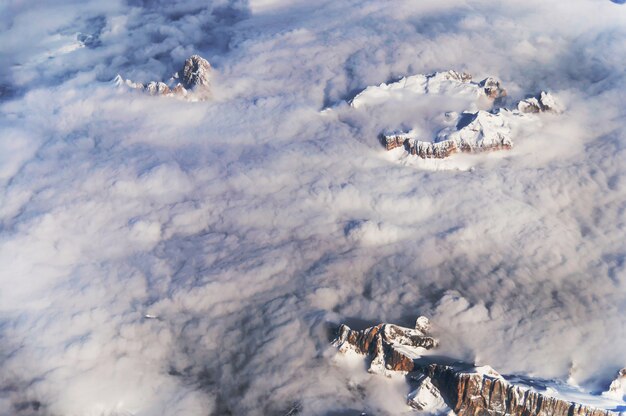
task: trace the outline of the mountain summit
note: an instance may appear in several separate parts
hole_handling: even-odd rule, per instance
[[[210,77],[212,68],[209,62],[205,59],[198,55],[191,55],[185,62],[183,68],[178,71],[169,79],[167,83],[160,81],[152,81],[146,84],[138,83],[123,78],[119,73],[112,82],[119,87],[126,87],[143,91],[153,96],[173,96],[186,99],[192,101],[201,101],[207,99],[210,95]]]

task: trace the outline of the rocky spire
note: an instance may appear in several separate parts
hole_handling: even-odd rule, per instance
[[[413,370],[413,355],[407,353],[406,347],[425,350],[431,349],[437,346],[437,341],[428,335],[429,328],[429,322],[427,318],[421,316],[416,322],[415,328],[406,328],[391,324],[382,324],[360,331],[351,329],[346,325],[341,325],[337,339],[332,343],[342,352],[352,351],[358,354],[368,355],[372,356],[369,371],[373,373],[384,373],[388,371],[404,371],[408,372]]]
[[[193,55],[187,59],[181,72],[182,83],[185,88],[189,90],[199,88],[208,89],[210,86],[210,81],[209,79],[211,70],[211,66],[208,61],[198,55]]]
[[[211,66],[208,61],[198,55],[193,55],[186,60],[182,69],[173,75],[173,76],[167,83],[158,81],[152,81],[145,85],[127,80],[123,79],[119,74],[111,82],[118,87],[126,87],[143,91],[154,96],[172,96],[186,99],[192,101],[204,100],[210,96],[210,78]]]

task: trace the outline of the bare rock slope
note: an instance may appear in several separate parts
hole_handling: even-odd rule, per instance
[[[614,414],[610,411],[595,408],[553,397],[522,387],[511,384],[494,371],[487,372],[479,371],[472,367],[466,368],[450,365],[432,364],[419,370],[426,376],[439,391],[447,405],[458,415],[473,415],[552,416],[608,416]]]
[[[423,356],[424,352],[437,346],[438,341],[429,335],[430,326],[427,318],[419,317],[415,328],[406,328],[391,324],[381,324],[357,332],[342,324],[337,337],[333,343],[341,353],[356,353],[367,357],[371,362],[369,372],[388,374],[401,371],[417,382],[417,387],[407,396],[407,403],[417,410],[437,414],[451,410],[456,414],[462,416],[476,415],[545,416],[611,416],[617,414],[608,410],[599,409],[544,394],[529,388],[513,384],[488,366],[477,367],[473,365],[439,357]]]
[[[431,349],[437,346],[437,340],[427,335],[429,324],[427,318],[421,317],[417,320],[415,328],[406,328],[391,324],[380,324],[364,330],[356,331],[345,325],[341,325],[337,339],[332,343],[343,353],[351,351],[372,357],[369,369],[370,372],[379,373],[384,373],[389,370],[411,372],[414,368],[414,359],[420,355],[414,355],[421,350]]]
[[[418,156],[424,159],[429,158],[445,158],[455,153],[474,153],[506,149],[510,149],[513,145],[508,119],[515,116],[510,112],[504,110],[496,113],[492,113],[485,111],[479,111],[475,113],[464,113],[459,116],[454,127],[441,130],[434,141],[421,141],[411,133],[394,133],[381,136],[388,151],[403,146],[409,154]]]
[[[143,91],[154,96],[172,96],[187,99],[193,101],[203,100],[209,97],[210,93],[210,84],[211,66],[208,61],[198,55],[193,55],[185,61],[183,68],[174,74],[167,83],[159,81],[153,81],[146,84],[138,83],[123,78],[118,74],[113,81],[115,85]]]

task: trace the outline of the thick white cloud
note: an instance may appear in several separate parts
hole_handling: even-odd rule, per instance
[[[12,92],[0,105],[0,413],[66,415],[285,414],[297,406],[303,414],[367,410],[377,414],[397,411],[383,393],[380,381],[335,364],[328,346],[328,323],[349,320],[410,322],[419,314],[430,315],[442,340],[442,353],[490,364],[501,372],[565,378],[573,365],[575,380],[588,389],[605,388],[614,372],[626,364],[626,287],[625,252],[626,162],[623,93],[626,87],[623,6],[607,0],[493,2],[476,0],[416,1],[214,1],[10,2],[0,7],[0,87]],[[562,116],[547,116],[524,134],[510,153],[470,157],[470,171],[434,171],[396,163],[381,148],[376,135],[393,123],[413,123],[428,131],[451,102],[416,102],[412,108],[353,111],[342,102],[367,86],[409,75],[451,69],[471,71],[477,78],[492,75],[503,79],[511,101],[543,89],[553,91],[568,108]],[[114,90],[107,82],[117,74],[139,81],[166,78],[192,53],[204,54],[214,65],[214,100],[196,104]]]

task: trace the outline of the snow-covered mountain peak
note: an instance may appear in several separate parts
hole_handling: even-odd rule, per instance
[[[517,109],[523,113],[539,113],[544,112],[563,113],[563,106],[558,102],[554,96],[547,92],[541,91],[539,95],[520,101],[518,104]]]
[[[515,131],[522,125],[538,120],[529,114],[546,112],[559,113],[564,110],[553,95],[544,91],[534,97],[523,100],[512,110],[496,106],[502,105],[507,93],[500,81],[493,77],[488,77],[477,83],[473,82],[470,74],[451,70],[427,75],[420,74],[403,78],[397,82],[368,87],[355,97],[350,103],[353,109],[360,111],[373,111],[381,106],[395,102],[406,103],[424,96],[449,96],[455,103],[464,102],[468,109],[460,113],[456,111],[448,111],[439,120],[441,126],[434,137],[423,137],[423,132],[433,128],[425,128],[415,125],[414,129],[407,131],[390,128],[391,133],[381,133],[382,144],[389,150],[404,148],[408,154],[418,156],[423,159],[444,159],[456,153],[477,153],[498,150],[509,149],[513,147]],[[395,103],[395,108],[401,108]]]
[[[430,94],[439,95],[460,95],[476,99],[483,98],[493,101],[506,96],[506,92],[495,78],[487,78],[477,83],[472,81],[472,77],[469,73],[450,70],[449,71],[421,74],[405,77],[395,82],[382,84],[368,87],[352,99],[350,103],[352,107],[357,108],[364,106],[373,106],[382,104],[391,99],[400,100],[409,99],[413,96]]]
[[[618,372],[617,376],[613,381],[610,386],[608,391],[603,394],[606,397],[617,400],[626,400],[626,368],[623,368]]]

